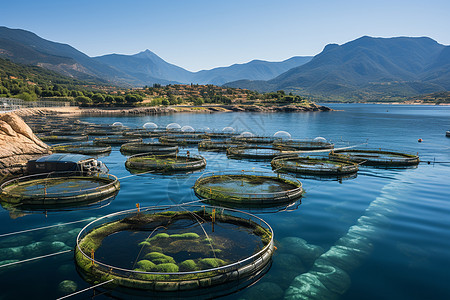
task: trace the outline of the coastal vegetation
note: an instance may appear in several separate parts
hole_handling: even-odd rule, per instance
[[[81,80],[67,76],[33,65],[26,65],[15,63],[7,59],[0,58],[0,97],[10,97],[22,99],[26,101],[46,100],[67,101],[77,106],[86,107],[131,107],[176,106],[246,105],[267,106],[293,105],[307,107],[312,101],[337,102],[374,102],[424,104],[443,104],[450,103],[450,92],[438,92],[408,97],[402,96],[398,90],[389,94],[389,92],[395,85],[384,86],[382,93],[367,90],[363,94],[354,92],[338,93],[331,98],[310,93],[301,89],[289,89],[289,93],[282,90],[263,93],[248,89],[212,85],[186,84],[170,84],[166,85],[156,84],[139,88],[122,87],[110,85],[100,79],[93,77],[88,80]]]
[[[34,101],[40,99],[49,100],[68,101],[76,105],[84,107],[125,107],[146,106],[189,105],[200,106],[206,104],[244,104],[277,105],[295,104],[308,105],[308,100],[298,95],[288,94],[281,90],[276,92],[260,93],[246,89],[220,87],[215,85],[181,84],[173,84],[165,85],[155,84],[141,88],[128,88],[105,85],[98,81],[83,81],[61,75],[52,71],[36,66],[17,64],[5,59],[0,59],[0,97],[11,97],[18,98],[28,101]]]
[[[450,104],[450,94],[449,90],[444,92],[440,92],[428,94],[412,97],[407,100],[407,103],[414,104]]]

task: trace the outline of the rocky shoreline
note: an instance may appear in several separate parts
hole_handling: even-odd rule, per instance
[[[26,166],[26,162],[31,159],[47,154],[50,154],[50,148],[38,138],[35,136],[30,128],[19,116],[14,113],[5,113],[0,115],[0,182],[5,178],[23,173]]]
[[[75,107],[41,108],[26,108],[15,111],[16,114],[23,117],[34,115],[147,115],[162,114],[185,113],[206,113],[229,112],[261,112],[265,113],[278,112],[317,112],[332,111],[332,109],[328,107],[319,105],[313,103],[307,106],[286,105],[282,106],[236,105],[221,105],[199,106],[164,106],[146,107],[124,108],[85,108]]]

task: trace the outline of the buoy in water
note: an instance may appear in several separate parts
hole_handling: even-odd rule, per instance
[[[423,141],[420,137],[418,140],[419,144],[420,143]]]

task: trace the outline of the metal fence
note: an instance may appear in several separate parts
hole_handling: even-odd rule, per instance
[[[13,111],[21,108],[44,107],[66,107],[70,106],[70,102],[66,101],[53,101],[49,100],[31,101],[25,101],[21,99],[13,98],[0,98],[0,112]]]

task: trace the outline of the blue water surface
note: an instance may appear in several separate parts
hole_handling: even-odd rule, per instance
[[[172,122],[191,126],[197,129],[207,127],[218,130],[231,125],[236,130],[271,136],[281,130],[289,132],[293,138],[314,138],[320,136],[335,142],[337,147],[383,148],[419,154],[422,161],[417,168],[389,169],[362,167],[356,178],[345,180],[321,180],[310,178],[300,179],[306,192],[300,204],[284,210],[249,210],[265,219],[273,228],[277,247],[270,270],[256,284],[224,296],[231,299],[279,299],[283,298],[316,299],[450,299],[450,217],[450,138],[445,137],[445,131],[450,129],[450,106],[422,106],[359,104],[329,104],[336,111],[307,113],[191,113],[130,117],[80,117],[83,121],[111,124],[117,120],[130,127],[140,127],[147,122],[153,122],[163,127]],[[270,162],[228,159],[224,153],[200,152],[207,160],[207,169],[189,174],[168,175],[150,174],[132,176],[124,167],[125,157],[119,151],[119,147],[113,147],[111,154],[100,159],[109,167],[111,173],[121,178],[121,191],[109,205],[62,211],[34,212],[6,209],[0,211],[0,234],[92,218],[135,207],[136,202],[144,206],[182,203],[197,200],[191,188],[196,180],[203,172],[225,170],[258,170],[271,171]],[[70,290],[64,289],[64,279],[75,282],[77,291],[91,286],[76,272],[72,252],[0,269],[1,299],[53,299],[69,294]],[[74,248],[77,233],[87,221],[63,226],[0,237],[0,261],[26,259]],[[300,238],[310,245],[319,247],[323,253],[330,253],[337,244],[347,247],[338,241],[358,225],[365,224],[367,231],[361,233],[363,243],[353,245],[354,255],[345,258],[345,263],[340,268],[346,275],[339,280],[331,274],[325,286],[304,280],[315,271],[304,266],[302,248],[287,246],[288,238]],[[70,299],[109,299],[111,294],[89,290]],[[197,153],[196,148],[190,148],[191,153]],[[122,294],[118,297],[134,298]]]

